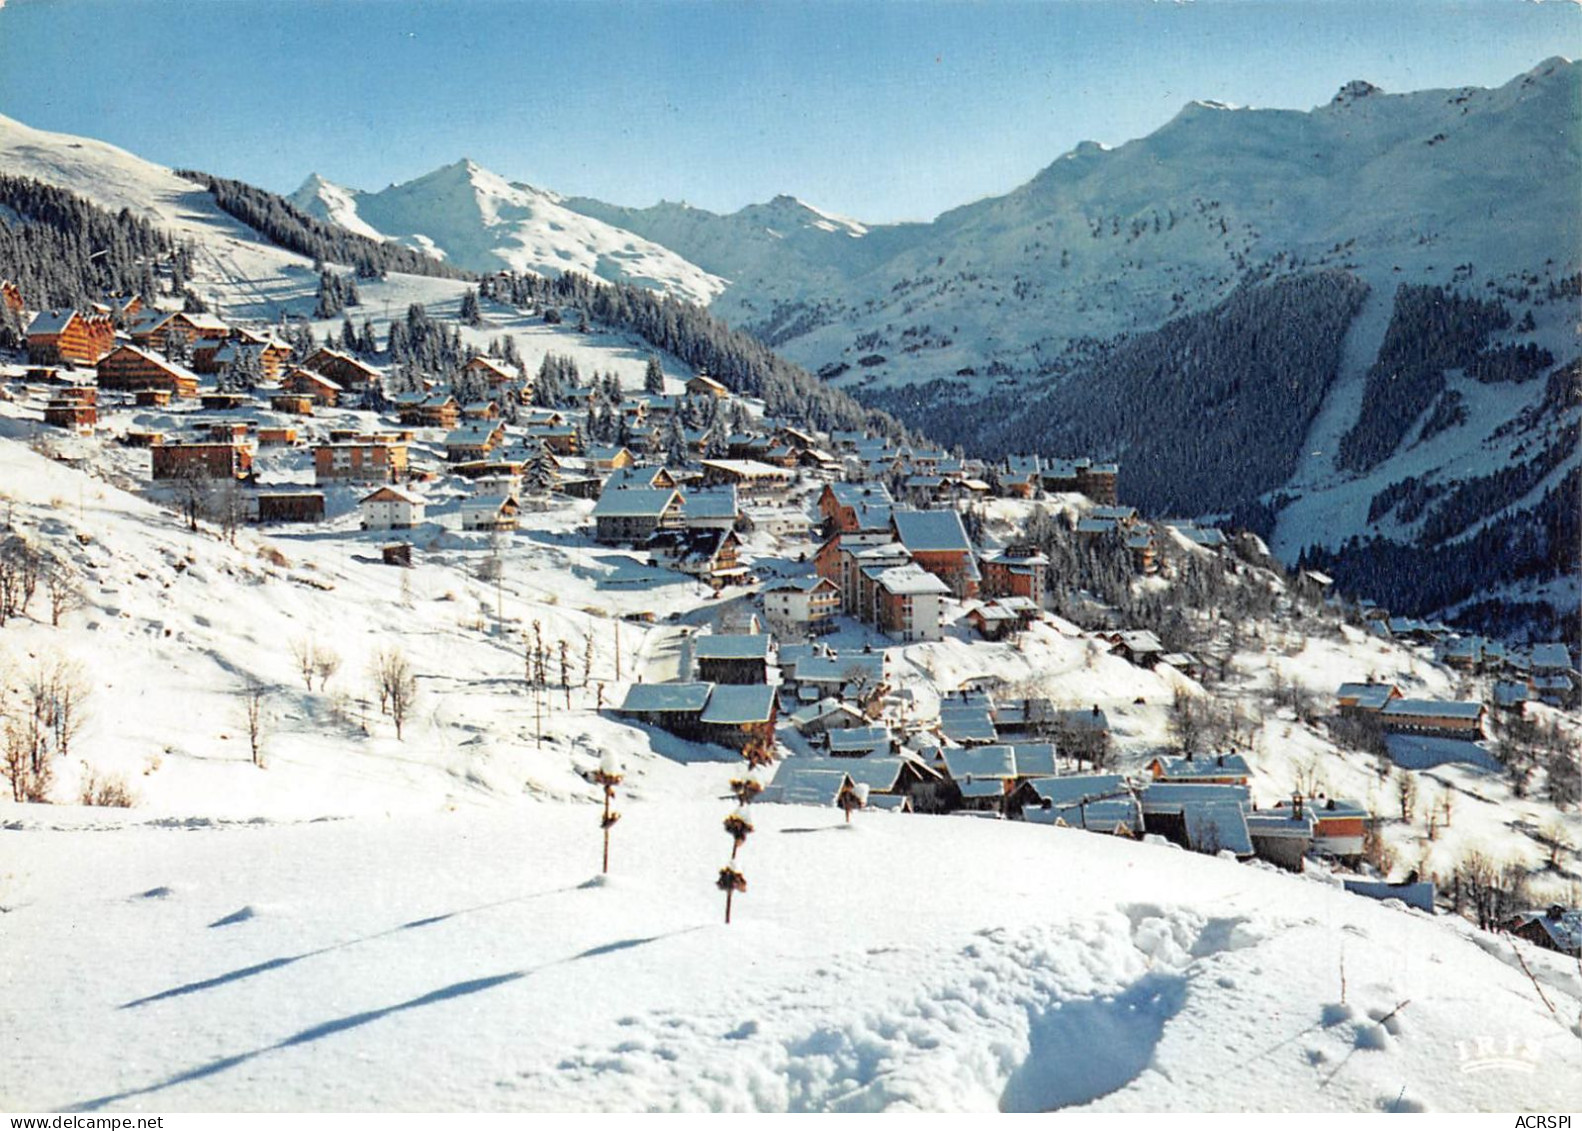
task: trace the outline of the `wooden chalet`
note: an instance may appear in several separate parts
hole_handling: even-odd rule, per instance
[[[1040,609],[1027,597],[1007,597],[988,601],[970,610],[967,615],[968,622],[982,638],[993,641],[1007,638],[1026,630],[1039,617]]]
[[[247,439],[252,424],[248,421],[234,420],[201,421],[196,420],[192,422],[194,428],[205,431],[209,440],[223,442],[241,442]]]
[[[336,407],[345,389],[337,382],[305,367],[295,367],[287,375],[282,383],[282,388],[289,392],[310,397],[315,405],[327,407]]]
[[[693,637],[693,655],[700,679],[719,684],[761,684],[766,682],[770,657],[771,637],[766,634],[716,634]]]
[[[462,530],[478,531],[513,531],[517,529],[521,505],[511,494],[491,494],[471,497],[462,501],[460,508]]]
[[[129,391],[162,391],[174,398],[190,398],[198,396],[198,377],[188,369],[149,351],[130,345],[121,345],[105,355],[97,364],[98,385],[101,389]]]
[[[1507,933],[1522,938],[1536,946],[1575,958],[1582,958],[1582,910],[1568,908],[1555,903],[1542,912],[1532,911],[1517,915],[1506,924]]]
[[[322,347],[302,363],[301,367],[328,378],[337,383],[345,390],[360,389],[378,381],[380,376],[378,372],[355,358],[341,352]]]
[[[295,392],[283,392],[271,395],[270,402],[272,410],[285,414],[300,416],[313,416],[315,400],[311,395]]]
[[[417,427],[439,427],[453,430],[460,421],[460,407],[454,397],[448,394],[408,394],[395,398],[395,408],[400,424]]]
[[[634,466],[636,461],[632,452],[623,445],[590,445],[586,450],[586,456],[590,469],[597,472],[606,473]]]
[[[700,373],[687,381],[685,388],[688,396],[701,396],[715,398],[724,398],[729,396],[730,391],[724,384],[704,374]]]
[[[444,441],[448,461],[453,463],[485,461],[504,442],[506,433],[503,424],[495,422],[476,422],[462,425],[449,432]]]
[[[171,312],[155,309],[144,309],[132,321],[127,330],[135,346],[164,354],[171,350],[173,337],[179,338],[195,349],[204,339],[222,341],[230,335],[230,326],[212,315],[184,312]]]
[[[654,564],[694,576],[717,590],[746,577],[748,570],[739,563],[740,539],[733,531],[709,528],[673,529],[657,530],[645,544]]]
[[[1111,632],[1101,637],[1109,643],[1111,652],[1122,657],[1135,666],[1151,669],[1165,652],[1163,645],[1152,631],[1145,630]]]
[[[751,743],[772,741],[777,711],[775,689],[767,685],[717,685],[706,682],[640,683],[631,685],[617,714],[660,728],[685,739],[717,743],[732,749],[743,750]]]
[[[325,514],[325,498],[322,492],[271,492],[257,495],[258,513],[258,522],[264,524],[279,523],[322,522]]]
[[[1397,732],[1475,739],[1482,738],[1488,708],[1481,702],[1453,702],[1402,698],[1388,701],[1378,713],[1378,718],[1385,729]]]
[[[232,411],[242,408],[250,403],[252,398],[243,393],[221,392],[203,392],[199,398],[201,407],[208,411]]]
[[[755,460],[701,460],[704,487],[735,485],[739,494],[748,498],[777,494],[790,484],[793,476],[788,470]]]
[[[499,362],[480,355],[470,359],[463,368],[464,373],[480,377],[493,390],[522,380],[519,374],[512,372]]]
[[[28,363],[34,365],[94,365],[112,349],[114,338],[113,322],[107,317],[83,314],[75,310],[40,312],[25,330]]]
[[[44,424],[51,426],[85,434],[93,431],[98,421],[97,407],[93,399],[58,397],[48,401],[43,412]]]
[[[293,426],[262,426],[257,429],[256,438],[260,446],[284,446],[296,444],[298,439],[297,429]]]
[[[1212,755],[1173,757],[1156,756],[1143,767],[1155,781],[1164,782],[1247,786],[1250,778],[1250,768],[1244,756],[1233,753]]]
[[[152,478],[158,482],[191,477],[219,480],[245,479],[251,476],[253,451],[249,445],[231,442],[185,442],[160,444],[152,447]]]
[[[530,425],[527,430],[528,441],[536,440],[556,456],[578,456],[581,451],[581,433],[577,427],[570,425]]]
[[[603,491],[592,513],[596,528],[595,539],[604,544],[641,544],[662,528],[681,525],[682,495],[673,488],[634,488]]]

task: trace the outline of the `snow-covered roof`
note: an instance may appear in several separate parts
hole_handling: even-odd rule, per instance
[[[1564,643],[1545,643],[1533,645],[1531,651],[1531,664],[1535,670],[1568,670],[1572,667],[1569,653]]]
[[[716,633],[695,637],[693,653],[696,660],[768,659],[772,638],[767,634],[722,634]]]
[[[701,465],[706,469],[719,469],[744,479],[763,478],[772,478],[777,479],[790,477],[785,469],[753,460],[718,459],[701,461]]]
[[[1020,743],[1012,746],[1016,769],[1019,777],[1030,778],[1045,778],[1052,777],[1058,773],[1056,762],[1057,754],[1055,745],[1051,743]]]
[[[1039,798],[1049,802],[1048,808],[1028,806],[1024,812],[1024,818],[1033,823],[1063,823],[1069,826],[1104,832],[1112,831],[1123,825],[1134,831],[1142,827],[1141,807],[1120,774],[1086,774],[1057,778],[1032,779],[1030,785]]]
[[[1385,716],[1428,716],[1452,719],[1477,719],[1485,709],[1483,703],[1464,701],[1441,701],[1421,699],[1397,699],[1389,702],[1381,709]]]
[[[1158,759],[1161,774],[1165,780],[1175,780],[1250,775],[1250,769],[1244,756],[1236,753],[1190,757],[1162,758]]]
[[[941,733],[947,738],[958,743],[992,743],[997,739],[998,733],[992,720],[989,708],[985,705],[941,706],[939,722]]]
[[[606,491],[602,493],[592,512],[593,518],[610,517],[660,517],[671,505],[673,500],[679,500],[679,492],[672,488],[633,488],[624,490]]]
[[[733,484],[724,488],[699,491],[690,491],[684,495],[681,512],[684,520],[734,518],[738,512],[737,494]]]
[[[1244,785],[1171,782],[1154,782],[1144,785],[1139,794],[1145,812],[1178,813],[1191,806],[1225,802],[1241,805],[1250,801],[1250,790]]]
[[[820,720],[838,716],[859,720],[865,717],[855,708],[834,697],[823,697],[795,711],[790,717],[792,724],[800,729]],[[865,730],[865,727],[832,730],[831,735],[847,733],[847,729]]]
[[[805,682],[841,683],[865,680],[872,686],[882,680],[884,658],[882,652],[865,653],[846,651],[831,655],[817,654],[796,661],[796,679]]]
[[[422,506],[426,503],[423,498],[404,488],[396,485],[384,485],[359,500],[359,505],[375,502],[386,501],[398,501],[417,506]]]
[[[918,510],[894,509],[891,516],[898,539],[912,552],[940,552],[971,551],[971,544],[958,513],[953,510],[924,511]]]
[[[933,594],[947,594],[951,591],[943,581],[914,563],[909,562],[902,565],[892,566],[881,570],[875,578],[877,584],[891,594],[898,596],[913,596]]]
[[[1550,911],[1534,911],[1521,914],[1516,917],[1516,925],[1524,926],[1531,923],[1539,924],[1559,950],[1575,954],[1582,946],[1582,910],[1557,908]]]
[[[828,745],[831,753],[839,753],[869,755],[876,753],[887,753],[890,747],[890,735],[887,728],[875,725],[854,727],[831,731],[828,736]]]
[[[827,768],[822,761],[791,759],[780,763],[774,778],[761,794],[759,800],[763,802],[811,805],[828,807],[838,804],[842,792],[853,784],[843,768]]]
[[[1242,805],[1236,802],[1213,801],[1202,804],[1189,805],[1182,810],[1188,842],[1194,850],[1209,852],[1230,851],[1239,856],[1253,855],[1254,851]]]
[[[950,777],[959,783],[969,778],[976,780],[982,778],[1013,779],[1018,776],[1014,752],[1009,745],[984,745],[970,748],[955,747],[942,749],[940,753]]]
[[[684,683],[639,683],[631,686],[620,708],[624,713],[649,713],[666,712],[693,713],[702,711],[709,699],[714,685],[704,682]]]
[[[637,489],[653,489],[657,480],[668,474],[663,466],[635,466],[615,469],[604,482],[604,492]]]
[[[1124,776],[1117,774],[1084,774],[1061,777],[1037,778],[1030,783],[1040,799],[1046,799],[1057,805],[1074,805],[1085,799],[1093,800],[1119,794],[1131,795]]]
[[[62,311],[41,311],[29,324],[25,332],[28,336],[58,334],[63,332],[72,319],[78,316],[74,308]]]
[[[775,688],[766,684],[716,684],[701,716],[701,722],[719,725],[741,725],[764,722],[772,718],[775,702]]]

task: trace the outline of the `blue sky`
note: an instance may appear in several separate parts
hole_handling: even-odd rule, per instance
[[[512,179],[634,206],[669,198],[724,211],[783,192],[863,220],[926,219],[949,207],[1014,188],[1082,139],[1115,144],[1156,130],[1192,98],[1304,110],[1328,100],[1345,81],[1363,77],[1389,90],[1501,83],[1551,55],[1582,55],[1582,5],[1511,0],[1207,0],[1179,4],[1136,0],[946,3],[929,0],[800,0],[741,2],[598,0],[554,3],[448,0],[0,0],[0,112],[37,127],[99,137],[166,164],[197,167],[289,192],[311,171],[360,188],[379,188],[466,156]]]

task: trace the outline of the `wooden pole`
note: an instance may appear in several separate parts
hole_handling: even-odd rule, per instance
[[[613,792],[613,784],[606,782],[604,790],[603,837],[603,863],[602,870],[604,874],[608,874],[609,870],[610,825],[610,809]]]

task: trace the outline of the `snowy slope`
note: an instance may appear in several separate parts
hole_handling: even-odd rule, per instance
[[[706,306],[727,283],[660,245],[566,208],[559,196],[527,185],[511,183],[465,159],[416,179],[372,193],[338,187],[313,174],[290,199],[310,213],[366,234],[378,232],[475,271],[490,272],[503,267],[552,275],[571,270],[606,279],[648,286]]]
[[[726,928],[711,880],[724,855],[723,801],[624,803],[608,883],[598,884],[598,811],[592,804],[321,823],[178,826],[28,814],[10,821],[6,933],[19,954],[38,956],[0,1003],[7,1031],[28,1033],[0,1068],[0,1100],[12,1110],[735,1110],[860,1111],[1573,1109],[1582,1099],[1582,1053],[1576,1035],[1542,1005],[1507,943],[1345,894],[1326,883],[1067,830],[957,819],[864,814],[848,829],[834,812],[760,806],[741,862],[751,884]],[[1575,1017],[1582,986],[1571,962],[1528,950],[1525,955],[1563,1018]],[[1515,1064],[1477,1071],[1479,1041],[1516,1050]],[[699,795],[720,790],[726,767],[693,767]]]
[[[37,130],[0,115],[0,169],[11,175],[31,178],[72,191],[109,212],[126,208],[194,248],[194,273],[189,285],[220,315],[266,322],[312,313],[319,279],[311,260],[278,247],[219,208],[206,190],[165,168],[98,140]],[[455,281],[393,274],[362,289],[370,308],[394,305],[399,312],[409,303],[458,299],[466,284]]]
[[[662,1110],[1449,1109],[1576,1106],[1578,1040],[1538,1000],[1506,941],[1343,894],[1320,872],[1306,878],[1065,830],[954,817],[859,815],[849,831],[833,811],[760,806],[742,862],[751,884],[727,930],[711,880],[729,844],[719,827],[733,758],[603,716],[591,687],[552,697],[540,745],[531,697],[522,690],[520,633],[537,620],[550,640],[595,638],[595,675],[615,702],[631,678],[669,675],[671,630],[621,621],[626,613],[706,612],[713,603],[687,581],[639,592],[597,586],[612,554],[577,535],[587,503],[536,514],[501,548],[502,586],[476,580],[492,549],[486,537],[423,531],[411,572],[377,564],[382,534],[358,532],[349,491],[332,491],[330,526],[299,534],[243,532],[235,548],[116,488],[143,457],[107,442],[56,441],[95,478],[0,437],[8,521],[84,570],[88,602],[59,628],[19,619],[0,633],[0,662],[24,676],[35,656],[65,655],[91,676],[90,718],[56,784],[65,802],[86,770],[126,777],[138,805],[122,812],[0,802],[6,857],[0,895],[8,941],[35,961],[0,994],[0,1025],[30,1037],[0,1068],[0,1107],[100,1110],[361,1109]],[[1058,621],[1013,644],[975,644],[957,621],[945,641],[897,648],[890,666],[925,717],[943,689],[982,673],[1047,681],[1062,700],[1103,703],[1115,723],[1122,765],[1133,769],[1164,740],[1165,707],[1182,677],[1132,668]],[[1355,635],[1302,640],[1261,627],[1226,695],[1265,686],[1272,670],[1319,689],[1376,671],[1415,693],[1449,694],[1452,677],[1407,649]],[[1497,775],[1453,765],[1431,775],[1458,791],[1455,826],[1428,846],[1434,869],[1474,842],[1517,859],[1543,806],[1514,804]],[[1271,715],[1255,743],[1256,794],[1268,804],[1313,757],[1336,792],[1366,797],[1372,761],[1339,754],[1307,728]],[[404,742],[367,702],[367,658],[393,643],[413,657],[421,694]],[[608,749],[625,762],[611,882],[598,885],[596,795],[583,776]],[[289,645],[311,636],[344,659],[327,692],[300,688]],[[250,764],[239,707],[246,676],[269,683],[263,769]],[[1582,1003],[1577,970],[1523,947],[1566,1024]],[[1485,1039],[1520,1050],[1516,1065],[1478,1071],[1468,1061]],[[0,407],[0,433],[20,437],[38,409],[30,396]],[[262,461],[267,482],[301,481],[305,461],[288,453]],[[1393,828],[1405,860],[1423,832]],[[321,423],[369,425],[350,411]],[[501,599],[510,634],[492,634]]]

